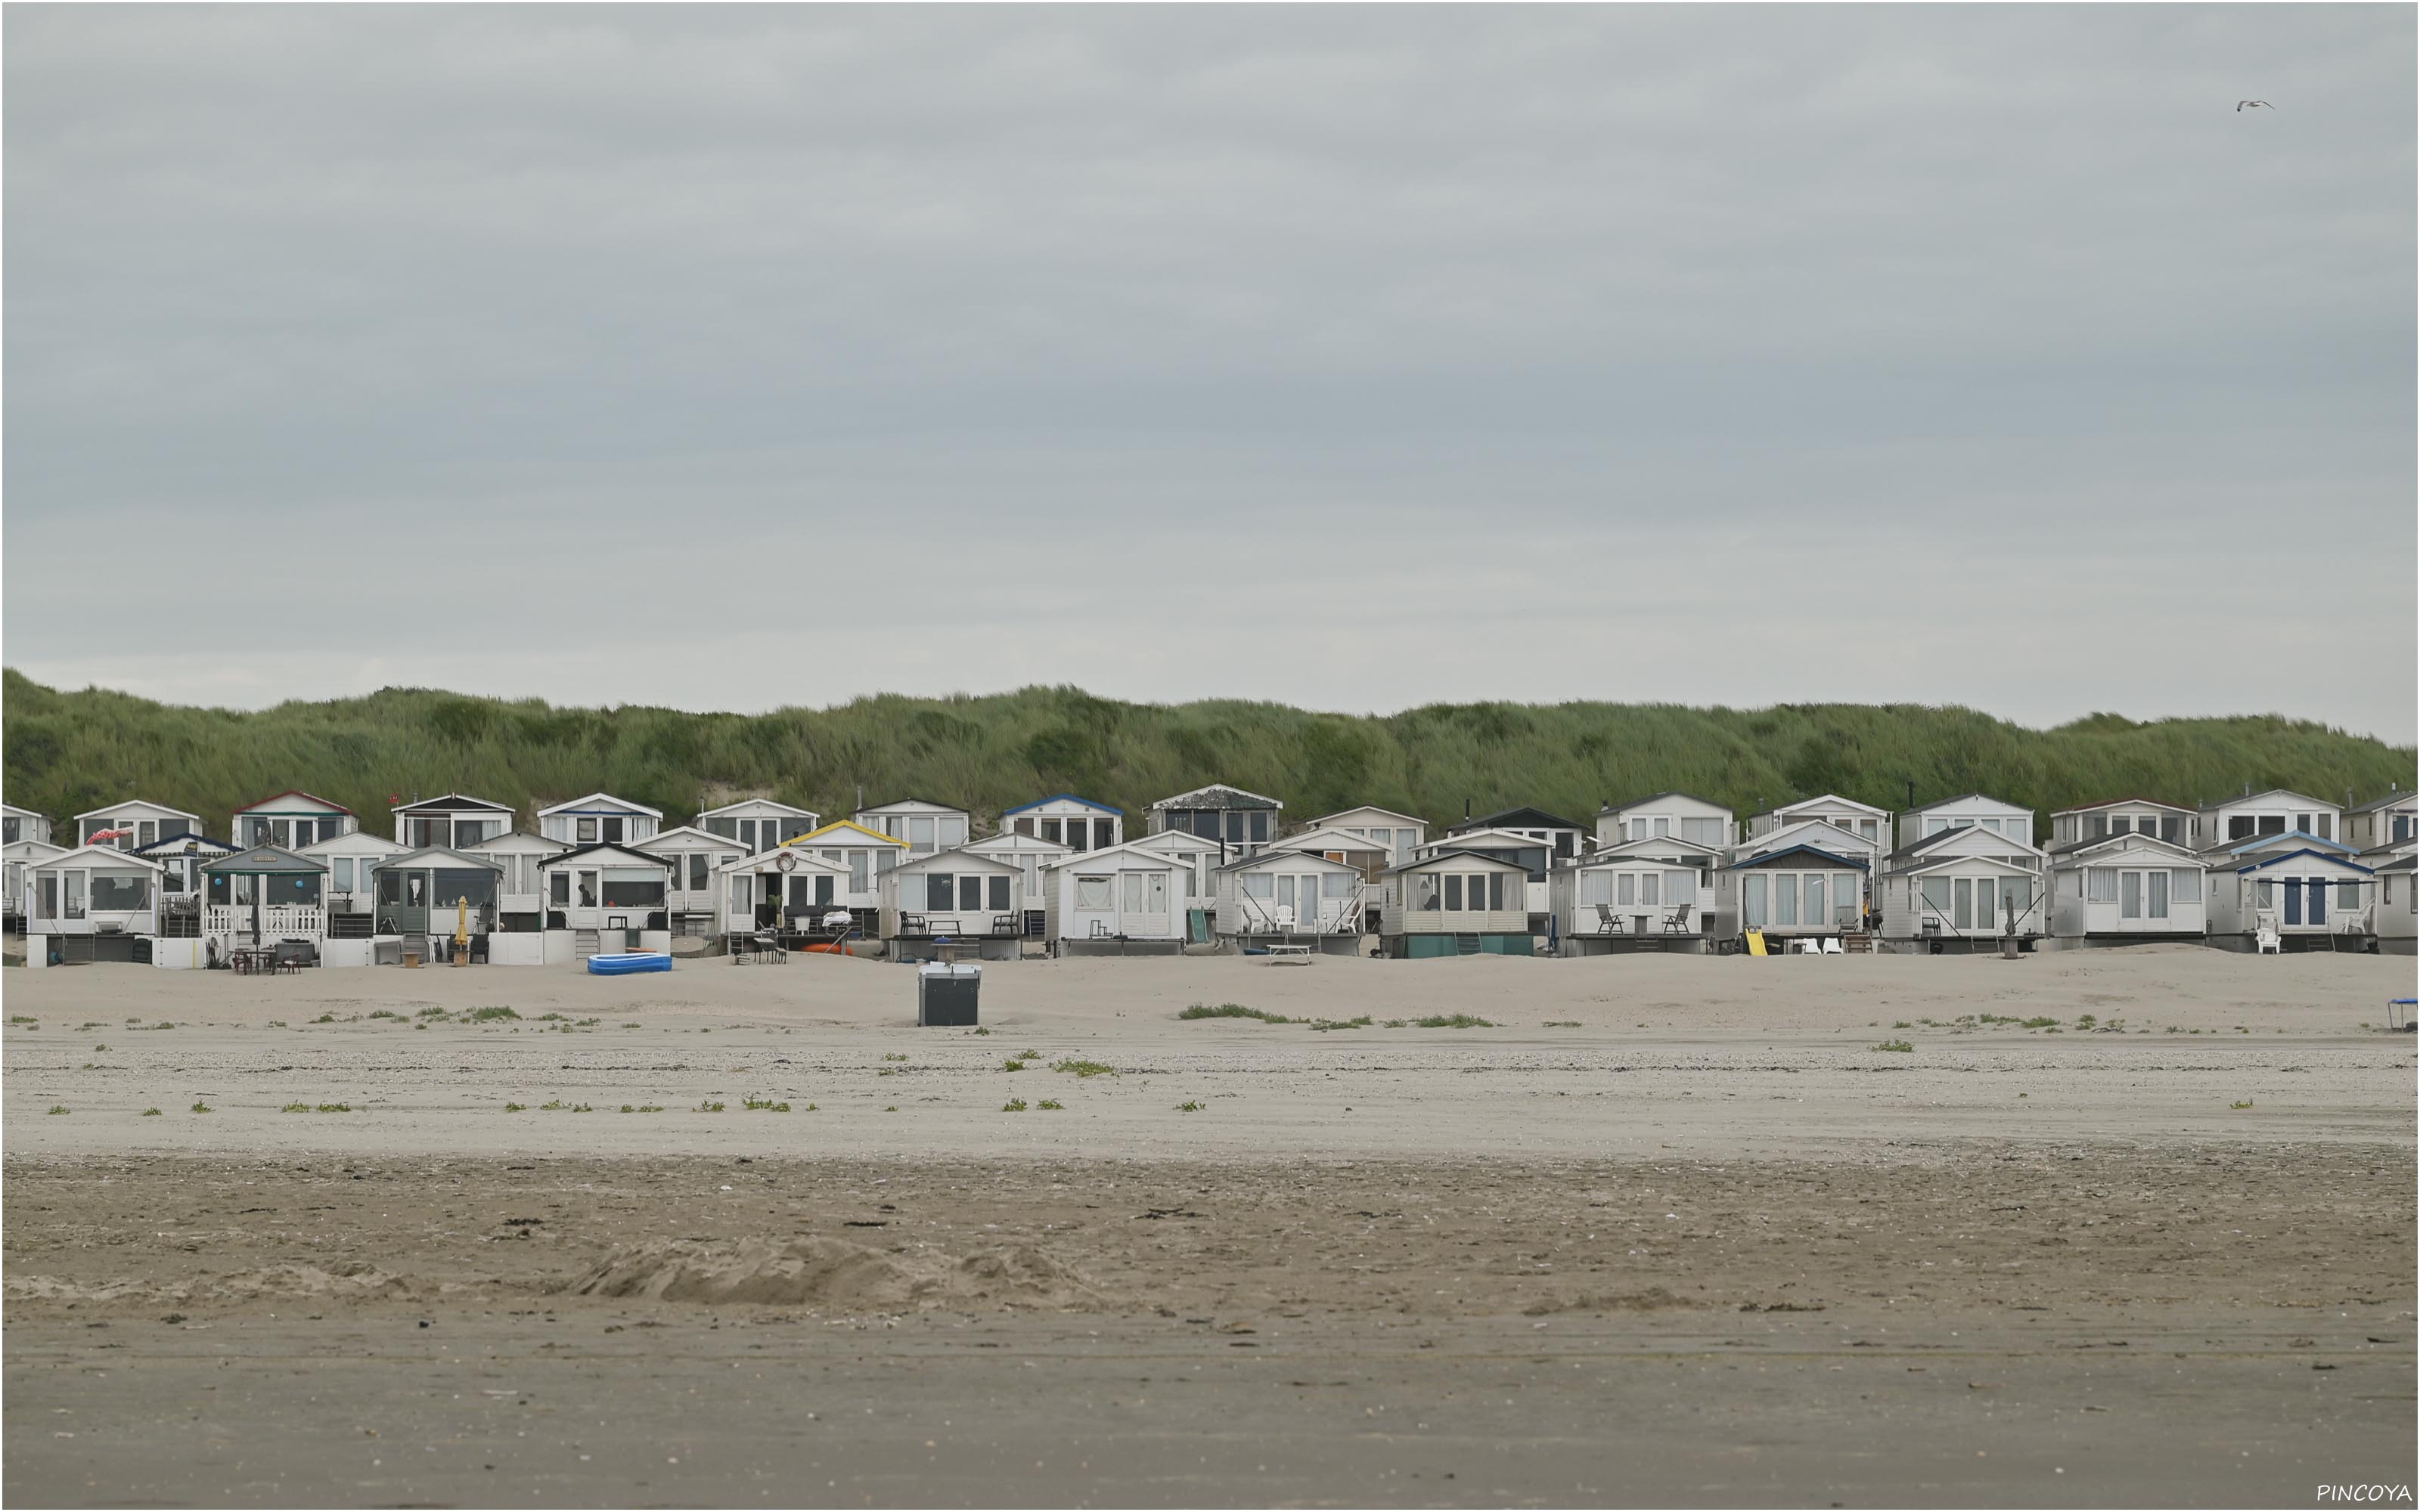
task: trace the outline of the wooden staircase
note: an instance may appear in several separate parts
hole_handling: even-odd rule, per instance
[[[1843,954],[1873,954],[1873,936],[1869,931],[1843,931],[1840,936]]]

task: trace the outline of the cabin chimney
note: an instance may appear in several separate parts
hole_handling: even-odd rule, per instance
[[[2242,796],[2248,799],[2252,793],[2252,784],[2247,780],[2242,784]]]
[[[1912,810],[1916,806],[1916,785],[1911,779],[1906,785],[1907,795],[1906,799],[1907,807]]]
[[[1469,823],[1472,817],[1472,800],[1466,796],[1466,824]]]

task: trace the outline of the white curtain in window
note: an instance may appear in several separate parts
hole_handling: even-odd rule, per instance
[[[2202,897],[2202,872],[2195,869],[2178,869],[2173,872],[2170,895],[2173,902],[2180,903],[2199,903]]]
[[[1140,913],[1143,911],[1143,873],[1137,872],[1123,872],[1123,907],[1126,912]]]
[[[1580,902],[1584,906],[1609,905],[1614,902],[1613,889],[1613,873],[1599,867],[1580,874]]]
[[[1696,903],[1697,876],[1695,871],[1674,870],[1662,872],[1664,902],[1673,905],[1692,905]]]
[[[1638,903],[1642,905],[1652,906],[1658,905],[1660,872],[1648,872],[1640,875]]]
[[[1767,923],[1767,879],[1761,875],[1751,875],[1743,879],[1744,928],[1761,928]]]
[[[1275,878],[1273,874],[1264,872],[1245,873],[1239,878],[1242,895],[1256,899],[1272,899],[1275,894]]]
[[[1321,889],[1324,898],[1342,899],[1351,897],[1355,879],[1351,875],[1340,872],[1331,872],[1324,875]]]
[[[1946,920],[1951,908],[1951,887],[1949,879],[1943,877],[1922,878],[1921,890],[1925,906],[1923,916]]]
[[[1153,872],[1143,874],[1145,884],[1143,908],[1144,913],[1154,915],[1166,914],[1169,910],[1168,872]]]
[[[1080,876],[1076,879],[1076,908],[1084,911],[1107,911],[1113,907],[1112,877],[1105,876]]]
[[[1637,874],[1627,872],[1619,872],[1617,902],[1622,905],[1634,905],[1637,900]]]
[[[2110,903],[2118,901],[2118,869],[2096,867],[2087,869],[2087,901],[2091,903]]]

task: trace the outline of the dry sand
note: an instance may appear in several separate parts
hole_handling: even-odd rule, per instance
[[[271,980],[97,966],[6,976],[6,1495],[33,1504],[2307,1504],[2320,1482],[2413,1483],[2413,1041],[2371,1029],[2413,984],[2408,959],[2253,958],[2179,949],[2027,958],[1329,962],[1300,970],[1228,958],[1021,963],[986,970],[984,1035],[913,1027],[913,978],[895,966],[824,960],[611,980],[541,970],[350,971]],[[1198,1001],[1363,1027],[1175,1018]],[[1388,1027],[1386,1021],[1460,1012],[1493,1027]]]

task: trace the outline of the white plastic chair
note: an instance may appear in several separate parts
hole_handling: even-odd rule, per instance
[[[1839,955],[1845,953],[1842,944],[1837,937],[1827,937],[1822,940],[1822,953],[1828,955]]]

